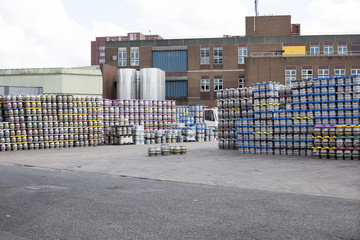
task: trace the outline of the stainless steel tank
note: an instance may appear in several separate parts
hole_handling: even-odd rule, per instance
[[[140,71],[136,71],[136,99],[141,99],[140,96],[140,87],[141,77],[141,73]]]
[[[140,86],[140,99],[155,100],[165,100],[165,72],[160,69],[154,68],[143,68],[140,72],[141,77]]]
[[[117,72],[117,98],[120,99],[137,99],[137,93],[136,74],[136,70],[134,69],[118,69]]]

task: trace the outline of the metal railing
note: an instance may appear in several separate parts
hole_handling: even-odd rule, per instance
[[[358,51],[349,51],[345,54],[341,53],[334,53],[330,54],[322,52],[320,52],[317,54],[312,54],[309,52],[304,53],[306,54],[295,54],[297,53],[291,54],[284,54],[284,52],[280,51],[273,51],[271,52],[252,52],[250,53],[250,57],[305,57],[332,56],[360,56],[360,52]]]

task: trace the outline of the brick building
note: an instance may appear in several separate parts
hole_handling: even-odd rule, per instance
[[[225,36],[221,38],[175,39],[163,39],[159,36],[152,40],[141,34],[132,38],[113,40],[109,38],[97,38],[97,42],[92,42],[92,64],[100,64],[111,65],[106,68],[116,72],[117,68],[139,68],[156,67],[166,71],[166,99],[176,99],[179,104],[187,104],[202,103],[209,106],[216,106],[216,91],[227,88],[248,87],[257,82],[272,81],[287,83],[294,79],[324,77],[338,75],[360,74],[360,34],[352,35],[312,35],[306,36],[300,35],[300,24],[292,24],[290,16],[254,16],[246,18],[246,36]],[[115,98],[114,91],[105,89],[111,86],[115,88],[113,73],[107,75],[112,78],[104,78],[104,97]],[[100,42],[102,47],[100,52],[95,53],[100,47]]]

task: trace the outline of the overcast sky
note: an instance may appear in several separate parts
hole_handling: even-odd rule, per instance
[[[114,36],[125,35],[129,32],[137,32],[157,34],[167,38],[218,37],[225,35],[245,35],[245,16],[254,16],[254,0],[110,0],[0,0],[0,69],[9,68],[52,67],[73,67],[90,65],[90,43],[97,36]],[[316,34],[360,34],[360,0],[259,0],[258,8],[260,15],[292,15],[292,23],[301,23],[301,35]]]

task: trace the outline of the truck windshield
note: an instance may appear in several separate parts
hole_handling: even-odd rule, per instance
[[[213,111],[209,110],[205,110],[205,115],[204,116],[205,120],[210,121],[215,121],[213,113]]]

